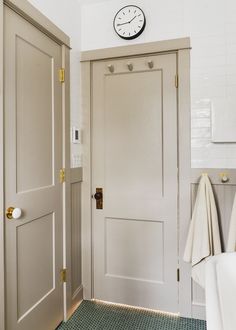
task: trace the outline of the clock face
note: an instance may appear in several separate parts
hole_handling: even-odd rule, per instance
[[[138,7],[133,5],[129,5],[119,10],[114,19],[114,28],[117,34],[122,38],[128,40],[133,39],[139,36],[143,31],[145,27],[146,23],[145,15],[144,14],[142,10]]]

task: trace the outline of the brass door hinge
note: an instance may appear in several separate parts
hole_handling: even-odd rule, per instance
[[[175,87],[178,88],[179,86],[179,79],[178,75],[175,75]]]
[[[61,282],[65,283],[67,280],[67,269],[62,269],[61,272],[60,276],[61,274]]]
[[[177,282],[180,282],[180,269],[178,267],[177,272]]]
[[[60,178],[60,183],[64,183],[65,181],[65,175],[66,177],[65,173],[65,169],[61,169],[60,172],[59,176]]]
[[[62,67],[59,71],[59,80],[61,83],[65,82],[65,69],[63,68]]]

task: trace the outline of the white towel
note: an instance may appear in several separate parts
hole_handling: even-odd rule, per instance
[[[235,196],[232,210],[230,223],[228,239],[227,247],[226,251],[229,252],[235,252],[236,250],[236,193]]]
[[[205,263],[208,257],[222,253],[217,212],[215,201],[210,181],[207,174],[203,174],[200,181],[195,204],[191,221],[187,240],[184,255],[184,261],[188,262],[192,264],[192,279],[204,288],[205,286]]]

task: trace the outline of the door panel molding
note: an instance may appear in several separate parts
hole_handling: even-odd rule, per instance
[[[104,227],[105,231],[105,276],[107,277],[127,279],[156,284],[163,284],[164,280],[164,244],[163,240],[164,236],[164,222],[162,221],[143,220],[139,219],[105,218],[105,223]],[[141,244],[143,237],[143,232],[138,228],[144,225],[145,223],[146,229],[150,233],[156,233],[155,237],[151,236],[155,244],[155,248],[156,260],[159,260],[154,269],[149,270],[149,264],[147,261],[148,255],[152,253],[150,246],[150,240],[145,242],[145,244]],[[131,253],[133,258],[128,255],[122,245],[122,240],[125,229],[124,227],[132,227],[132,232],[136,232],[135,238],[132,242],[132,237],[129,238],[132,243],[129,248],[133,249]],[[134,260],[135,254],[138,254],[140,258],[135,259],[135,269],[138,263],[142,268],[142,274],[136,275],[131,261]],[[120,267],[121,263],[123,267]],[[118,234],[118,239],[116,236]]]
[[[84,125],[84,160],[82,194],[83,207],[82,212],[82,264],[83,276],[82,274],[85,298],[88,299],[93,298],[93,261],[92,257],[93,241],[91,211],[92,213],[91,200],[92,191],[91,186],[91,134],[92,130],[91,123],[92,93],[91,95],[91,78],[93,74],[93,61],[101,60],[102,61],[106,58],[121,58],[133,55],[134,57],[141,56],[147,53],[151,56],[168,53],[174,49],[177,54],[177,64],[179,80],[179,85],[177,90],[178,96],[178,139],[179,161],[179,247],[179,261],[180,273],[179,296],[180,315],[190,317],[191,315],[191,281],[189,266],[182,262],[182,257],[189,220],[191,216],[190,203],[186,203],[190,198],[190,39],[186,38],[148,44],[137,45],[101,50],[86,52],[82,53],[82,97]]]
[[[56,258],[55,239],[56,234],[55,231],[55,213],[50,213],[40,217],[39,219],[35,219],[18,227],[16,233],[16,251],[20,252],[20,245],[24,245],[22,254],[16,253],[18,262],[17,277],[18,287],[20,287],[19,282],[23,282],[23,289],[19,292],[18,290],[18,302],[17,306],[18,320],[20,322],[48,296],[53,292],[57,278],[56,267],[55,262]],[[31,302],[26,299],[27,294],[27,290],[33,291],[33,287],[30,288],[30,281],[27,281],[27,264],[31,258],[30,253],[32,246],[27,246],[27,238],[29,227],[31,227],[31,237],[34,233],[34,249],[37,249],[37,260],[31,260],[31,264],[35,262],[33,269],[34,277],[36,278],[38,270],[37,265],[39,262],[39,257],[45,263],[44,267],[46,271],[43,275],[45,279],[44,282],[44,287],[39,286],[36,288],[37,292],[37,299]],[[40,230],[44,232],[44,244],[42,245],[37,244],[36,236],[40,234]],[[27,259],[27,263],[24,261],[25,255]],[[33,306],[26,306],[31,303]],[[32,234],[32,227],[34,227]],[[40,254],[39,251],[43,251]]]

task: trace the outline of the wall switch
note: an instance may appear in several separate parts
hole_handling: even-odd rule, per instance
[[[72,157],[72,166],[73,168],[82,167],[82,155],[80,154],[73,154]]]

